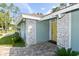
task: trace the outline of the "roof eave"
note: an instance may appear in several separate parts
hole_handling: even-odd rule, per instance
[[[28,15],[23,14],[19,16],[15,22],[16,25],[18,25],[21,21],[23,18],[36,20],[41,20],[41,17],[36,17]]]
[[[71,11],[72,11],[79,8],[79,4],[77,4],[66,8],[53,13],[42,18],[42,20],[51,19],[49,18],[54,18],[58,15],[64,13]]]
[[[37,17],[28,15],[22,14],[21,17],[20,17],[16,20],[15,24],[19,24],[23,18],[29,19],[40,20],[38,21],[47,20],[48,19],[57,17],[57,15],[71,11],[72,11],[79,8],[79,4],[77,4],[72,6],[71,6],[64,9],[58,11],[50,14],[50,15],[45,16],[41,18],[42,17]],[[18,21],[18,19],[19,19],[19,20]]]
[[[22,14],[22,17],[28,19],[40,20],[41,20],[41,17],[38,17],[27,15]]]

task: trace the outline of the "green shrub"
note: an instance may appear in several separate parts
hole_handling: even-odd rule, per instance
[[[23,40],[19,35],[19,33],[15,32],[14,34],[10,35],[0,38],[0,45],[11,45],[15,47],[24,47],[25,46],[25,42]]]
[[[12,39],[13,35],[8,35],[10,36],[7,36],[0,38],[0,45],[12,44]]]
[[[58,48],[56,52],[57,55],[60,56],[75,56],[79,55],[79,52],[74,51],[73,52],[71,48],[67,49],[63,48]]]
[[[18,32],[15,32],[13,35],[13,39],[14,43],[16,43],[20,41],[23,41],[21,37],[20,37]]]

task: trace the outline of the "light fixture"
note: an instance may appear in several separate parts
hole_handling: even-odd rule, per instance
[[[28,33],[31,34],[32,32],[32,25],[29,25],[28,28]]]
[[[23,18],[23,22],[24,21],[27,19]]]

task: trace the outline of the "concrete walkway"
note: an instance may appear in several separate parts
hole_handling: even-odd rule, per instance
[[[13,56],[52,56],[56,55],[55,52],[57,48],[56,45],[48,42],[43,42],[45,43],[42,43],[34,45],[27,47],[20,48],[22,47],[20,47],[16,48],[18,47],[12,48],[10,50],[10,54],[8,55]]]
[[[55,52],[57,48],[56,45],[48,42],[45,42],[43,43],[32,45],[28,47],[12,47],[0,46],[0,56],[52,56],[56,55]]]

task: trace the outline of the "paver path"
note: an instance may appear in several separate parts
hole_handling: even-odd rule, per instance
[[[18,47],[12,48],[10,50],[10,56],[52,56],[56,55],[55,52],[57,48],[56,45],[48,42],[45,42],[43,43],[32,45],[28,47],[22,47],[24,48],[19,47],[17,48]]]
[[[0,56],[9,56],[7,55],[12,56],[51,56],[56,55],[55,52],[57,48],[56,45],[48,42],[44,42],[44,43],[37,44],[26,47],[12,47],[0,46]]]

